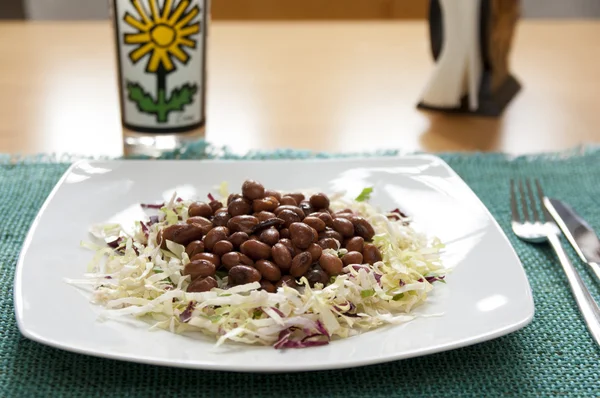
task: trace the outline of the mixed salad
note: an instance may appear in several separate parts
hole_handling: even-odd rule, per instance
[[[195,278],[204,282],[210,278],[215,281],[203,291],[189,291],[194,274],[186,271],[192,262],[188,245],[163,238],[164,230],[175,225],[184,225],[190,218],[190,207],[197,206],[198,202],[173,195],[170,201],[154,205],[140,204],[149,213],[148,218],[136,222],[133,234],[118,224],[95,225],[91,229],[97,243],[82,242],[82,246],[95,251],[84,280],[74,282],[93,285],[92,301],[106,308],[105,316],[132,316],[152,321],[154,328],[166,329],[174,333],[198,331],[215,338],[217,346],[229,341],[251,344],[271,345],[276,348],[300,348],[328,344],[331,339],[346,338],[385,324],[406,322],[414,318],[410,311],[425,302],[434,282],[444,281],[446,271],[440,260],[441,243],[415,231],[411,226],[411,219],[400,211],[383,212],[369,202],[372,188],[366,188],[357,198],[349,199],[342,194],[329,195],[327,209],[320,210],[335,217],[342,212],[368,221],[375,233],[367,240],[378,249],[379,257],[369,263],[342,264],[341,272],[327,272],[324,280],[308,280],[308,271],[298,277],[289,275],[286,283],[262,279],[240,284],[234,283],[228,269],[216,263],[212,275]],[[344,237],[333,246],[325,246],[316,249],[336,261],[349,253],[345,246],[347,241]],[[225,209],[232,200],[225,184],[221,184],[219,200],[209,194],[210,208]],[[309,270],[324,272],[314,257]],[[308,204],[302,208],[310,216],[319,212]],[[283,236],[287,223],[276,232]],[[238,195],[233,200],[249,200],[244,196]],[[280,197],[277,203],[284,202],[281,193],[272,193]],[[259,240],[251,234],[255,230],[249,230],[249,239]]]

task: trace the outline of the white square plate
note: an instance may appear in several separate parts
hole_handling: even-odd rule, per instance
[[[20,331],[30,339],[59,348],[89,355],[161,365],[218,370],[282,372],[340,368],[379,363],[443,351],[477,343],[507,334],[525,326],[531,321],[534,311],[531,291],[520,261],[501,229],[482,203],[461,179],[440,158],[425,155],[391,158],[296,161],[108,161],[80,162],[71,167],[55,188],[38,214],[25,241],[16,271],[15,284],[15,310]],[[438,237],[447,245],[443,257],[445,265],[455,269],[447,277],[447,284],[436,283],[433,293],[419,312],[436,316],[422,317],[403,325],[383,327],[351,338],[334,341],[326,346],[279,351],[270,347],[230,345],[216,351],[212,339],[195,339],[162,331],[148,331],[148,324],[140,321],[98,321],[100,308],[91,304],[81,291],[65,282],[64,278],[81,278],[93,253],[79,247],[80,240],[89,240],[88,230],[90,225],[111,220],[130,226],[144,214],[138,204],[169,199],[175,190],[182,197],[203,197],[222,181],[228,181],[233,190],[247,178],[254,178],[270,188],[293,191],[314,187],[326,192],[345,190],[356,195],[365,187],[373,185],[372,203],[384,209],[400,208],[413,216],[416,228]]]

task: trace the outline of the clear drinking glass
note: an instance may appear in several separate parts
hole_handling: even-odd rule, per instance
[[[111,15],[116,43],[118,70],[118,84],[125,154],[156,156],[204,136],[206,120],[206,67],[207,33],[210,17],[209,0],[111,0]]]

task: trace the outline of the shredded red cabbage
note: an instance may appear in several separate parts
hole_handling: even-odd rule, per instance
[[[408,216],[398,208],[395,209],[390,212],[392,213],[396,213],[400,215],[400,216],[404,218],[408,218]]]
[[[322,321],[317,320],[316,323],[316,327],[319,332],[323,335],[327,336],[329,338],[330,336],[327,330],[321,322]],[[352,310],[353,305],[354,304],[350,303],[350,304]]]
[[[191,319],[193,310],[195,306],[196,302],[192,300],[192,301],[189,302],[184,311],[180,314],[179,318],[181,322],[186,323]]]
[[[381,279],[382,275],[375,272],[372,272],[372,270],[369,266],[360,264],[355,264],[351,266],[355,271],[359,271],[362,269],[366,270],[367,272],[371,272],[373,275],[377,283],[381,286]]]
[[[439,276],[441,277],[435,276],[428,276],[424,278],[428,281],[426,282],[432,283],[436,281],[440,281],[444,280],[445,276]]]
[[[355,314],[356,308],[356,307],[353,303],[349,302],[347,302],[349,305],[349,309],[347,310],[343,310],[337,306],[332,307],[337,311],[343,315],[347,317],[357,317],[359,316]]]
[[[117,249],[123,241],[124,240],[123,237],[119,237],[114,240],[109,242],[106,242],[108,246],[114,249]]]
[[[139,205],[143,208],[152,209],[162,209],[160,208],[164,207],[165,203],[164,202],[160,204],[148,204],[142,203]]]
[[[285,316],[283,312],[282,312],[278,309],[274,307],[270,307],[273,311],[277,313],[280,317],[284,318]]]
[[[300,330],[298,328],[293,326],[280,332],[277,342],[273,345],[275,349],[292,348],[302,348],[325,345],[329,344],[330,337],[327,331],[320,322],[317,322],[317,333],[309,333],[305,330],[303,330],[305,336],[300,339],[292,339],[294,331]],[[325,336],[326,340],[322,339]]]
[[[210,193],[208,193],[207,196],[210,201],[214,201],[216,200],[212,194]]]
[[[297,326],[292,326],[280,332],[277,340],[273,346],[275,349],[290,348],[301,348],[312,347],[329,344],[330,337],[329,333],[320,321],[315,322],[315,330],[305,329],[301,329],[305,336],[296,336],[294,339],[293,333],[301,331]]]
[[[147,238],[149,234],[149,229],[147,225],[142,221],[140,221],[140,223],[142,231],[146,237]]]

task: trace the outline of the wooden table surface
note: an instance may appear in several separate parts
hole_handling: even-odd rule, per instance
[[[523,153],[566,149],[580,144],[600,142],[600,29],[600,21],[524,21],[519,25],[512,60],[514,73],[525,87],[500,119],[440,115],[416,110],[415,104],[432,68],[425,22],[213,22],[210,35],[207,139],[215,144],[227,145],[239,153],[253,148],[268,149],[285,147],[332,151],[358,151],[391,148],[433,151],[499,151]],[[107,22],[2,22],[0,28],[0,152],[25,153],[53,152],[116,156],[122,154],[122,130],[120,124],[111,26]]]

